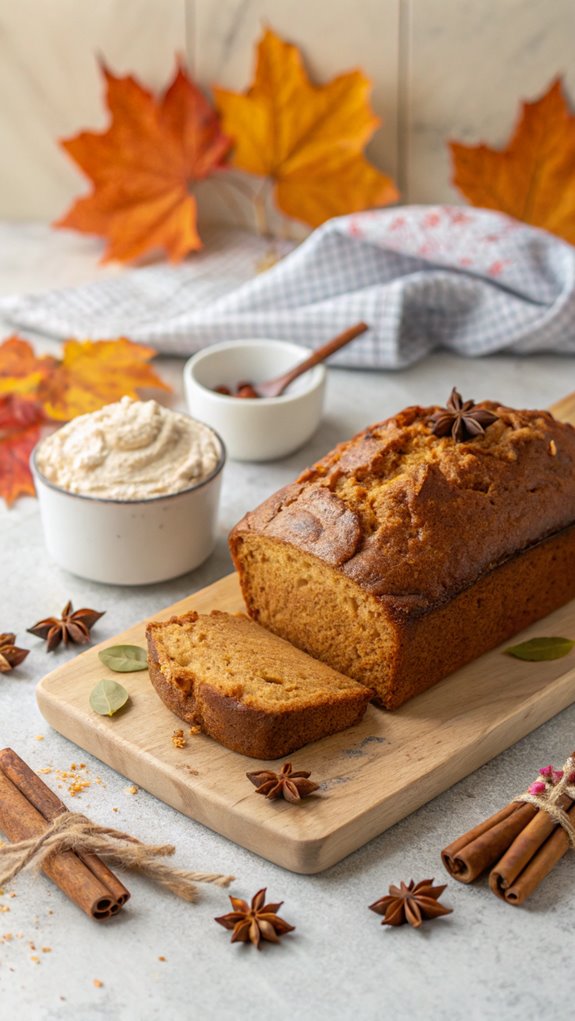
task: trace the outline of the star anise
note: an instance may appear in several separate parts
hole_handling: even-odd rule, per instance
[[[73,611],[72,602],[68,601],[62,612],[61,618],[51,617],[42,619],[27,631],[47,641],[47,652],[53,651],[63,641],[66,646],[70,642],[78,644],[87,644],[90,640],[90,630],[99,619],[104,615],[105,611],[101,612],[86,608]]]
[[[0,636],[0,672],[8,672],[12,669],[17,666],[25,659],[29,652],[29,650],[19,648],[14,645],[16,637],[15,633],[2,633]]]
[[[294,803],[309,795],[319,788],[319,785],[309,780],[310,771],[293,771],[291,762],[286,762],[278,773],[271,771],[248,772],[246,776],[256,788],[256,793],[264,795],[268,799],[283,798],[288,801]]]
[[[420,927],[423,921],[452,913],[452,909],[445,907],[437,902],[447,886],[433,887],[433,879],[425,879],[416,884],[412,879],[407,886],[402,880],[399,887],[392,884],[389,888],[389,895],[383,897],[370,905],[370,910],[385,916],[381,925],[390,925],[397,926],[407,923],[416,928]]]
[[[485,434],[485,429],[496,421],[498,416],[493,412],[477,407],[473,400],[463,401],[461,396],[454,386],[445,408],[435,413],[429,419],[433,434],[439,437],[447,436],[450,432],[454,442],[459,442],[469,440]]]
[[[250,907],[244,900],[230,896],[230,901],[234,910],[224,915],[214,919],[225,928],[233,931],[231,942],[250,942],[260,949],[260,940],[278,943],[281,936],[296,928],[276,915],[283,902],[265,904],[266,887],[256,893],[252,899]]]

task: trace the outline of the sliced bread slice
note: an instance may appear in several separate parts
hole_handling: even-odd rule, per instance
[[[164,622],[151,622],[147,628],[150,676],[157,693],[170,710],[189,724],[199,725],[204,732],[232,750],[254,758],[271,759],[282,757],[311,742],[346,728],[360,720],[373,693],[369,689],[307,655],[245,616],[215,611],[208,616],[191,612]]]

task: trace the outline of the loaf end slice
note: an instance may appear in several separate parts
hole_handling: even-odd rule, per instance
[[[151,622],[147,628],[150,676],[157,693],[168,708],[187,723],[201,727],[202,731],[233,751],[255,758],[272,759],[284,756],[309,743],[349,727],[361,719],[372,694],[371,690],[307,655],[246,617],[214,611],[210,616],[191,612],[164,622]]]

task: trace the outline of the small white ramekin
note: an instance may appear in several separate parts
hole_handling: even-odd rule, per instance
[[[218,463],[211,474],[186,490],[173,494],[132,501],[102,498],[71,493],[53,484],[42,475],[36,464],[36,453],[42,441],[32,451],[30,461],[40,508],[46,546],[49,554],[58,565],[78,576],[102,583],[132,586],[149,584],[174,578],[199,566],[212,552],[216,541],[219,498],[226,451],[220,437],[214,432],[221,453]]]
[[[215,392],[215,387],[224,385],[232,389],[240,382],[247,381],[255,384],[280,375],[300,362],[310,353],[308,349],[288,342],[260,339],[220,343],[202,350],[190,358],[184,367],[184,381],[189,412],[215,429],[223,437],[229,457],[241,461],[266,461],[283,457],[302,446],[314,433],[321,419],[326,380],[325,365],[318,365],[294,381],[284,395],[275,398],[241,399]]]

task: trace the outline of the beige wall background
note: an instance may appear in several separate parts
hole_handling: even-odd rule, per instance
[[[254,44],[266,23],[302,48],[310,73],[319,81],[360,65],[373,80],[373,105],[384,124],[368,148],[371,159],[397,179],[405,202],[461,201],[449,183],[450,173],[445,138],[503,144],[512,129],[520,99],[537,97],[557,73],[565,73],[569,94],[575,99],[575,4],[574,0],[393,0],[77,0],[2,0],[0,7],[0,219],[52,219],[64,211],[72,199],[86,190],[86,182],[56,145],[56,139],[86,128],[103,128],[106,122],[98,55],[117,73],[133,72],[150,88],[161,89],[172,76],[176,52],[184,56],[190,72],[205,86],[215,83],[241,90],[249,83]],[[229,218],[230,214],[208,197],[214,215]]]

